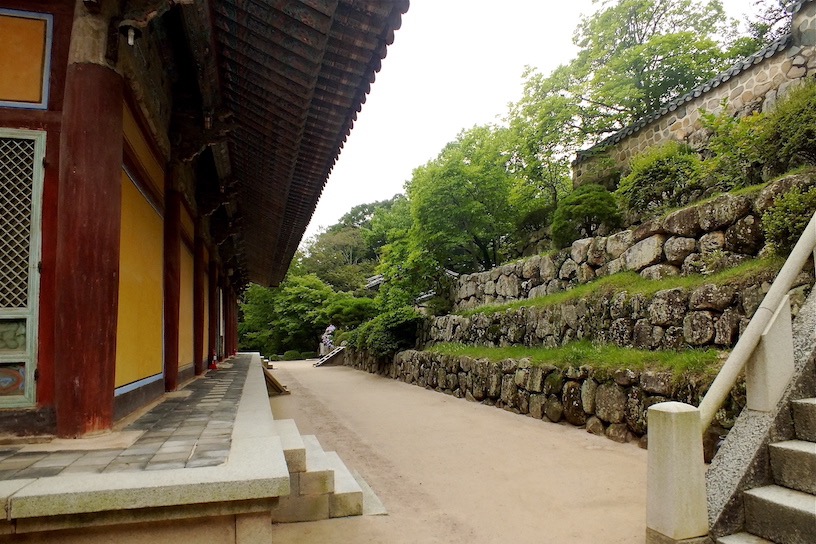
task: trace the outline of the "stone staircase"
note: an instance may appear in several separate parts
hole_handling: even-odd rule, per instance
[[[275,427],[281,442],[290,477],[290,495],[279,497],[279,501],[272,513],[272,523],[285,523],[320,520],[341,517],[363,515],[363,490],[335,452],[325,452],[314,435],[301,435],[293,420],[275,420]]]
[[[816,398],[792,401],[796,439],[774,443],[769,446],[769,454],[774,484],[755,488],[744,492],[745,532],[719,538],[717,544],[811,544],[816,542]]]
[[[327,354],[321,357],[317,362],[313,364],[314,368],[332,363],[336,360],[339,355],[345,351],[345,346],[338,346],[331,351]]]

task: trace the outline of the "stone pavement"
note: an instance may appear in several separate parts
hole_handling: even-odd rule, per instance
[[[59,440],[38,444],[0,445],[0,480],[47,477],[71,473],[101,473],[145,471],[214,466],[223,464],[229,455],[234,421],[249,366],[249,356],[238,356],[234,361],[220,364],[219,369],[189,383],[182,390],[166,395],[163,400],[117,434],[126,444],[115,444],[117,436],[107,436],[115,440],[101,440],[101,448],[92,449],[95,439],[79,440]]]

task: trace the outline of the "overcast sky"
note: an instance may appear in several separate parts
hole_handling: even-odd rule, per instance
[[[591,0],[412,0],[376,80],[325,188],[305,237],[314,235],[320,228],[332,225],[354,205],[390,198],[401,191],[415,168],[431,160],[463,129],[499,120],[507,113],[507,104],[521,98],[523,69],[528,64],[546,73],[573,58],[577,50],[572,44],[572,34],[582,15],[591,13],[594,7]],[[723,0],[731,17],[738,17],[753,4],[753,0]]]

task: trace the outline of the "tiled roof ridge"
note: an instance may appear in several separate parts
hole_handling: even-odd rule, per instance
[[[792,43],[793,32],[791,31],[750,56],[738,61],[730,68],[722,72],[710,80],[697,86],[687,93],[667,103],[657,110],[641,118],[587,149],[578,151],[576,155],[575,164],[579,164],[593,155],[595,151],[618,143],[624,139],[638,132],[654,121],[659,119],[686,103],[695,99],[737,76],[751,67],[773,57],[778,53],[789,48]],[[815,0],[798,0],[787,8],[792,15],[798,13],[804,5]]]

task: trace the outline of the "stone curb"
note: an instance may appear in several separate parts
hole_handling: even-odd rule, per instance
[[[20,519],[106,512],[124,510],[275,498],[289,493],[289,475],[280,440],[276,433],[262,373],[260,356],[253,353],[234,424],[230,454],[227,462],[220,466],[125,473],[83,474],[73,473],[44,478],[23,480],[0,481],[0,497],[5,507],[8,522]]]

